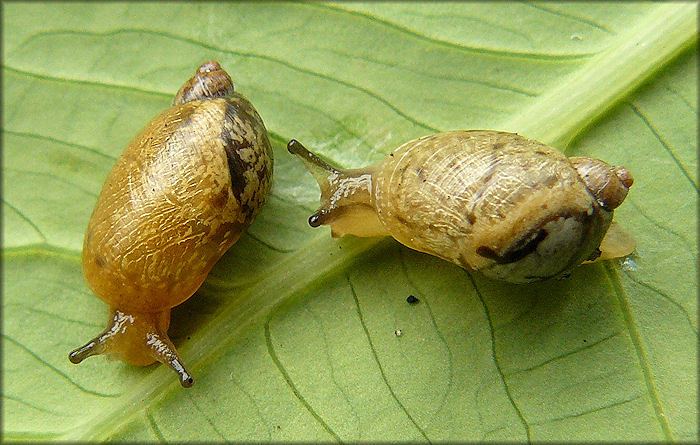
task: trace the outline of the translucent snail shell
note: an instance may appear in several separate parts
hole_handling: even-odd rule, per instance
[[[625,167],[613,167],[597,159],[582,157],[568,158],[556,149],[513,133],[480,130],[439,133],[407,142],[392,152],[380,164],[358,169],[344,170],[333,167],[306,149],[296,140],[289,141],[288,150],[299,157],[317,180],[321,189],[321,206],[309,219],[310,226],[330,225],[334,237],[350,234],[361,236],[389,235],[410,248],[436,256],[487,276],[513,283],[534,282],[561,275],[586,260],[591,261],[601,256],[601,244],[611,224],[614,209],[623,202],[634,179]],[[634,248],[634,241],[629,237],[612,252],[604,252],[604,258],[629,254]]]
[[[201,285],[214,264],[237,241],[263,205],[271,185],[273,162],[272,150],[263,121],[248,100],[235,91],[230,77],[217,62],[211,61],[200,66],[193,77],[178,91],[171,107],[155,118],[128,145],[107,178],[90,219],[84,240],[82,266],[85,278],[91,290],[110,307],[110,320],[105,332],[69,354],[70,362],[77,363],[92,355],[109,354],[130,364],[142,366],[158,361],[169,366],[178,373],[182,386],[191,386],[194,380],[183,364],[167,334],[171,309],[189,298]]]

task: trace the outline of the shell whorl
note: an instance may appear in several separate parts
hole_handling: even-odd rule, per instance
[[[571,157],[570,161],[589,190],[604,208],[611,211],[620,206],[626,197],[630,187],[634,184],[634,179],[629,170],[621,166],[611,166],[604,162],[598,159],[585,157]]]
[[[197,70],[194,76],[187,81],[179,90],[175,96],[172,104],[176,105],[196,100],[228,96],[234,94],[234,86],[231,78],[227,72],[215,61],[210,61],[201,65]]]
[[[484,246],[497,253],[506,246],[499,246],[497,241],[517,236],[525,236],[532,224],[552,217],[548,200],[563,193],[572,198],[568,206],[571,214],[584,212],[588,207],[583,185],[563,154],[543,144],[509,133],[489,131],[457,131],[433,135],[409,142],[398,148],[383,162],[375,181],[375,204],[380,218],[395,238],[410,247],[459,263],[463,261],[465,239]],[[478,256],[469,255],[472,267],[482,261]],[[511,227],[509,234],[497,233],[506,226]]]

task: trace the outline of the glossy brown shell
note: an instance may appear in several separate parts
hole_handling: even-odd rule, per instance
[[[612,213],[605,210],[587,188],[569,159],[560,152],[541,143],[510,133],[491,131],[453,131],[429,136],[408,142],[394,151],[378,166],[373,177],[373,204],[382,223],[394,238],[411,248],[434,255],[489,276],[517,283],[541,280],[558,274],[594,255],[612,219]]]
[[[226,97],[190,101],[173,106],[157,117],[128,145],[108,177],[90,219],[84,242],[83,269],[87,282],[94,293],[112,307],[135,312],[157,312],[180,304],[198,289],[212,267],[239,237],[258,212],[270,188],[272,171],[272,151],[262,120],[250,103],[241,95],[232,92]]]

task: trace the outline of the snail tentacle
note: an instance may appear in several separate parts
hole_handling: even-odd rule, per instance
[[[87,358],[96,355],[102,354],[105,350],[105,342],[112,337],[105,333],[103,333],[79,348],[72,351],[69,355],[69,360],[74,364],[78,364]]]
[[[288,144],[288,151],[298,157],[312,174],[316,180],[321,190],[321,203],[319,209],[310,216],[308,221],[310,226],[317,227],[330,224],[333,237],[339,237],[348,234],[360,236],[379,236],[388,234],[378,217],[376,208],[374,204],[373,167],[369,167],[357,169],[344,169],[336,168],[305,148],[302,144],[295,140],[291,140]]]

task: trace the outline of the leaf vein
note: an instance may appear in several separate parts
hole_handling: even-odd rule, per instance
[[[262,412],[258,403],[252,395],[248,392],[237,378],[231,372],[231,378],[232,384],[238,387],[242,394],[247,398],[254,410],[261,423],[264,424],[269,423],[265,417]],[[267,438],[268,442],[272,442],[272,435],[270,431],[266,430],[267,434]]]
[[[51,255],[77,262],[81,262],[81,251],[72,250],[52,245],[48,243],[36,243],[23,246],[10,248],[3,248],[2,253],[4,258],[10,258],[19,256],[36,255]]]
[[[84,79],[74,79],[65,77],[53,76],[48,75],[12,67],[5,65],[2,68],[16,74],[23,75],[46,81],[100,87],[139,93],[153,96],[166,97],[170,98],[172,94],[125,85],[121,85],[113,83],[109,83],[102,81],[96,81]]]
[[[534,44],[532,36],[520,31],[515,27],[509,27],[505,26],[501,23],[495,23],[491,21],[485,20],[472,15],[455,13],[457,11],[451,11],[444,13],[432,13],[422,12],[419,14],[412,11],[408,11],[409,14],[416,17],[432,19],[433,20],[451,20],[458,18],[474,24],[483,25],[516,35],[522,38],[532,45]],[[500,17],[494,18],[499,21]]]
[[[18,173],[24,175],[46,177],[57,182],[70,186],[84,193],[93,197],[97,198],[97,194],[87,189],[83,188],[76,184],[63,178],[57,176],[50,173],[44,172],[39,172],[27,170],[7,168],[3,171]]]
[[[690,255],[696,260],[696,250],[692,247],[691,242],[687,240],[684,236],[667,226],[656,220],[648,213],[638,204],[633,196],[629,196],[626,198],[631,204],[640,214],[644,218],[648,221],[653,225],[661,230],[666,232],[679,239],[687,248]]]
[[[121,395],[119,394],[101,393],[96,391],[90,390],[80,385],[64,373],[54,366],[47,362],[38,355],[21,343],[4,333],[1,333],[3,338],[9,341],[28,354],[40,363],[45,366],[56,374],[64,379],[80,390],[87,394],[95,395],[96,396],[110,398],[118,397]]]
[[[60,410],[58,411],[49,410],[33,404],[14,396],[6,394],[2,394],[2,398],[14,401],[31,409],[42,412],[48,414],[55,415],[61,417],[65,417],[65,413]],[[3,402],[4,411],[8,409]]]
[[[346,274],[346,279],[353,297],[357,313],[362,327],[366,337],[373,357],[378,367],[381,376],[391,396],[420,434],[430,443],[432,442],[420,426],[397,396],[387,378],[386,374],[382,365],[365,321],[362,310],[360,306],[359,299],[349,276]]]
[[[100,328],[103,326],[100,324],[92,323],[81,320],[76,320],[61,316],[61,315],[32,307],[33,306],[26,305],[22,303],[13,302],[2,305],[6,312],[8,308],[17,307],[29,312],[49,317],[50,318],[59,320],[63,322],[73,323],[81,325],[92,328]]]
[[[537,92],[495,82],[470,78],[462,78],[455,76],[449,76],[438,73],[434,71],[427,73],[420,70],[410,69],[411,72],[430,77],[432,79],[437,79],[460,82],[466,84],[479,85],[498,90],[515,93],[521,95],[529,97],[534,97],[539,96]],[[334,50],[327,50],[332,54],[351,59],[367,61],[391,68],[396,68],[400,65],[385,62],[376,58],[372,58],[367,56],[353,55],[344,51]]]
[[[448,358],[448,364],[449,372],[448,383],[442,395],[438,408],[434,413],[433,418],[439,418],[439,414],[445,406],[447,397],[451,393],[454,380],[454,366],[453,353],[439,327],[432,311],[428,300],[423,292],[419,290],[419,286],[414,281],[409,274],[405,259],[405,248],[401,247],[399,249],[403,274],[410,286],[414,288],[421,298],[425,303],[432,325],[441,342],[444,346],[447,352]]]
[[[675,96],[679,98],[687,107],[695,113],[697,114],[697,104],[695,103],[690,102],[688,99],[675,89],[665,85],[665,89]]]
[[[324,346],[325,355],[324,355],[326,364],[330,371],[330,377],[336,387],[342,395],[350,409],[350,411],[355,419],[356,423],[359,424],[360,420],[359,416],[355,409],[354,405],[352,404],[348,395],[344,388],[338,381],[335,374],[335,368],[333,365],[333,361],[329,353],[330,347],[325,330],[321,329],[321,336]],[[318,326],[323,326],[322,318],[315,312],[305,306],[304,309],[315,321]]]
[[[340,12],[367,20],[379,24],[420,40],[433,44],[462,52],[517,58],[539,60],[553,60],[557,61],[566,60],[579,60],[589,58],[593,53],[566,54],[562,53],[558,54],[549,54],[540,52],[528,51],[510,51],[503,49],[497,49],[464,45],[451,42],[428,36],[368,13],[343,8],[339,6],[320,3],[306,3],[306,7],[312,7]]]
[[[146,411],[145,414],[148,421],[150,427],[154,434],[157,438],[159,442],[167,442],[162,433],[158,427],[157,424],[149,411]]]
[[[653,135],[659,142],[672,159],[691,185],[695,190],[695,193],[700,195],[700,191],[696,182],[692,179],[688,170],[679,159],[670,146],[642,111],[637,106],[630,102],[626,103],[632,110],[642,121],[646,125]]]
[[[295,384],[293,380],[282,363],[276,352],[271,336],[270,322],[276,313],[277,306],[275,309],[271,310],[265,320],[264,329],[265,341],[269,356],[296,398],[304,407],[321,427],[337,442],[343,442],[337,434],[314,409],[301,393]]]
[[[496,370],[498,373],[503,384],[505,392],[510,404],[512,405],[520,421],[523,425],[526,431],[527,439],[528,443],[532,442],[531,427],[521,411],[514,398],[507,382],[506,376],[501,366],[498,358],[494,327],[491,314],[479,289],[476,284],[476,282],[470,273],[465,271],[483,307],[489,327],[489,330],[491,338],[491,350]]]
[[[648,393],[655,411],[657,419],[668,441],[674,441],[672,432],[659,397],[643,344],[641,336],[636,327],[636,324],[625,288],[621,284],[619,276],[612,262],[606,261],[604,265],[614,289],[623,318],[633,344],[641,370],[642,370]]]
[[[48,243],[48,240],[39,227],[28,217],[22,213],[19,209],[12,205],[3,197],[2,202],[14,212],[23,220],[29,224],[32,229],[40,236],[44,243]]]
[[[641,395],[638,395],[633,398],[617,402],[578,413],[546,420],[547,421],[536,422],[532,425],[540,425],[558,422],[560,421],[578,418],[582,417],[586,415],[606,410],[630,403],[641,398]]]
[[[289,104],[293,103],[301,107],[327,117],[332,122],[340,129],[345,131],[355,139],[359,141],[359,144],[371,150],[373,147],[359,134],[346,125],[346,119],[338,119],[319,108],[308,104],[297,101],[295,99],[288,97],[282,97]],[[262,90],[264,92],[269,96],[276,94],[268,91]],[[284,144],[286,144],[287,139]]]
[[[541,363],[522,369],[512,372],[504,373],[504,376],[509,377],[532,371],[536,369],[541,368],[558,361],[564,359],[573,355],[602,344],[620,335],[620,332],[616,332],[596,341],[563,354],[551,358]]]
[[[614,34],[614,32],[609,29],[605,26],[597,22],[587,19],[585,19],[579,16],[561,11],[551,8],[545,7],[540,4],[528,3],[528,6],[537,9],[559,16],[568,18],[581,23],[587,24],[608,34]]]
[[[295,251],[295,249],[283,249],[275,246],[265,241],[264,241],[259,237],[255,235],[250,231],[246,231],[246,235],[266,247],[273,251],[280,253],[290,253]]]
[[[226,54],[263,60],[281,65],[294,71],[341,85],[365,94],[383,104],[400,116],[418,126],[437,133],[438,129],[420,121],[404,112],[388,100],[376,93],[364,87],[328,75],[295,65],[285,60],[272,56],[256,53],[236,51],[223,48],[190,38],[153,30],[133,28],[122,28],[116,30],[100,33],[96,32],[60,31],[45,32],[37,35],[59,35],[63,34],[84,36],[91,35],[105,37],[121,34],[131,33],[160,36],[202,47],[202,48]],[[123,88],[146,93],[171,96],[163,92],[155,93],[143,89],[112,84],[116,88]],[[95,81],[83,81],[86,83],[98,85],[109,85],[99,83]],[[47,75],[34,74],[36,77],[50,79]],[[15,68],[10,68],[16,72],[29,73]],[[73,82],[82,83],[77,80],[69,80]]]
[[[187,396],[190,401],[193,405],[197,411],[218,436],[223,440],[226,440],[226,438],[218,429],[210,417],[205,413],[203,411],[199,405],[192,396],[190,392],[187,392]]]
[[[659,295],[670,303],[678,309],[683,315],[690,328],[695,334],[697,336],[698,332],[696,327],[694,325],[690,315],[686,309],[678,302],[657,288],[643,281],[638,279],[632,275],[626,272],[625,275],[634,282],[643,287]]]
[[[69,142],[52,137],[47,136],[34,133],[21,132],[12,130],[2,129],[2,132],[13,136],[24,137],[46,141],[62,145],[67,147],[74,148],[101,156],[116,162],[117,157],[115,157],[84,145]]]

